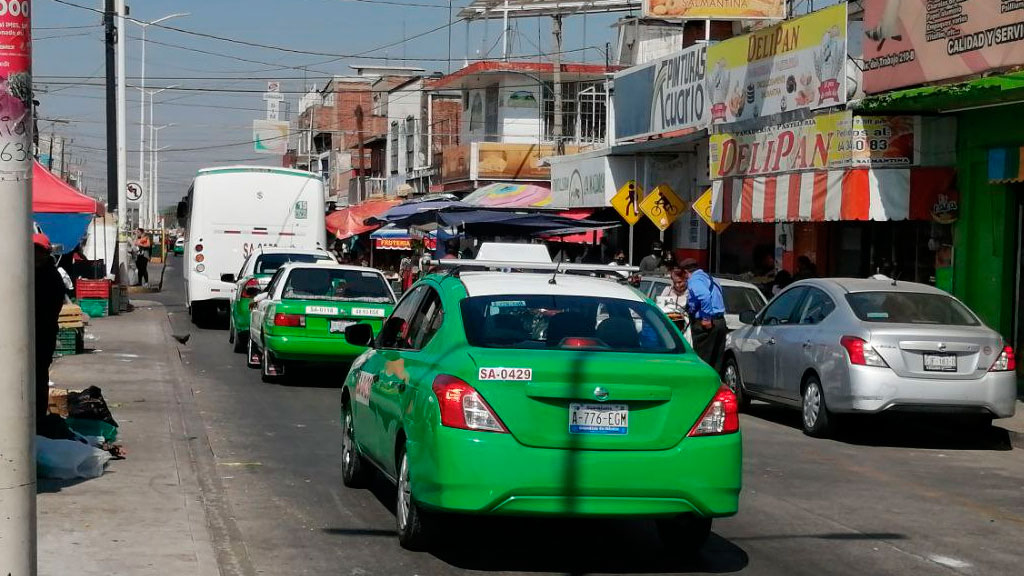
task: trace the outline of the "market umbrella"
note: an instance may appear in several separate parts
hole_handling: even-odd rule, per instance
[[[333,212],[326,216],[325,222],[327,230],[337,238],[341,240],[373,230],[380,227],[380,223],[367,223],[368,219],[378,216],[398,204],[396,200],[371,200],[360,204],[347,207]]]
[[[408,202],[391,208],[383,213],[366,219],[364,224],[378,226],[385,224],[393,224],[399,227],[407,227],[427,224],[435,222],[436,214],[446,210],[471,210],[477,207],[455,200],[432,200],[417,202]]]
[[[548,213],[526,212],[513,212],[498,210],[478,209],[480,210],[462,210],[438,212],[436,216],[438,225],[461,228],[468,234],[480,236],[528,236],[557,233],[575,233],[589,230],[604,229],[618,226],[617,222],[603,222],[584,219],[574,219]]]

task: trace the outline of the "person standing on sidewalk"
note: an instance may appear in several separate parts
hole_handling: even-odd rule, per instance
[[[691,321],[690,326],[694,349],[700,357],[717,371],[721,369],[721,364],[724,353],[727,330],[725,320],[724,296],[721,286],[706,272],[700,269],[696,260],[687,257],[679,266],[685,271],[688,290],[687,307]]]
[[[140,226],[136,233],[135,246],[137,251],[136,260],[136,265],[138,272],[138,285],[145,286],[149,284],[148,268],[148,264],[151,257],[152,241],[147,233]]]
[[[59,328],[59,315],[64,303],[65,287],[51,254],[51,245],[48,237],[40,233],[33,234],[35,284],[34,288],[35,310],[35,388],[36,402],[35,413],[38,433],[45,435],[41,426],[45,426],[49,395],[49,369],[53,359]]]

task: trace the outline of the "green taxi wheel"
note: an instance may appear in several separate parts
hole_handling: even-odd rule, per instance
[[[409,477],[409,463],[404,446],[399,451],[398,458],[399,464],[397,488],[396,517],[399,541],[400,545],[407,550],[416,551],[422,551],[427,549],[431,542],[434,517],[428,512],[418,506],[412,493]]]
[[[230,332],[230,341],[233,345],[232,349],[234,353],[242,353],[246,352],[248,338],[245,334],[237,332],[232,325]]]
[[[343,405],[342,469],[342,479],[345,486],[351,488],[360,488],[367,486],[372,471],[357,447],[354,437],[354,426],[350,401],[346,401]]]
[[[699,552],[710,536],[712,524],[712,519],[689,514],[672,518],[660,519],[656,521],[658,533],[666,549],[673,553],[681,554],[685,556],[691,556]]]

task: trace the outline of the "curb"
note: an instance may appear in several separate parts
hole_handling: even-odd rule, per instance
[[[1013,448],[1018,449],[1024,449],[1024,432],[1021,431],[1011,430],[998,425],[994,425],[994,427],[1006,432]]]

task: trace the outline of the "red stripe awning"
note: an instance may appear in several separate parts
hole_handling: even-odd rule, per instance
[[[757,177],[718,180],[713,183],[712,216],[715,222],[773,222],[875,220],[929,220],[936,202],[958,201],[955,169],[944,167],[902,169],[875,169],[863,168],[827,171],[812,171]]]

